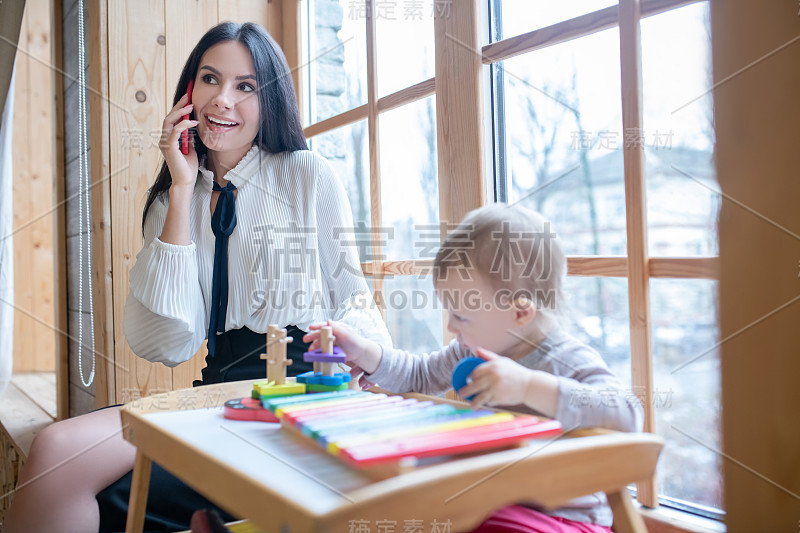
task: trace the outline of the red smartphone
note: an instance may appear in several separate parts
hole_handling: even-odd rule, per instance
[[[184,155],[188,155],[189,151],[189,130],[184,130],[181,134],[181,151]],[[188,101],[186,105],[192,104],[193,80],[190,80],[188,84],[187,91]],[[183,120],[190,120],[190,114],[183,115]]]

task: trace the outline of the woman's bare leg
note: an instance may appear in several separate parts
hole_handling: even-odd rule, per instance
[[[133,468],[136,449],[122,438],[119,408],[115,407],[98,411],[52,424],[35,437],[28,459],[21,471],[16,490],[4,524],[4,533],[28,533],[50,531],[85,533],[99,530],[99,512],[96,495]]]

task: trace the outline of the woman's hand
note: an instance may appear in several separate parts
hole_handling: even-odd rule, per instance
[[[168,166],[172,180],[172,184],[180,186],[184,185],[193,189],[197,178],[198,168],[197,154],[194,148],[193,136],[189,134],[189,152],[186,156],[180,151],[179,140],[182,132],[190,129],[199,123],[195,120],[182,120],[183,116],[189,114],[193,108],[192,104],[185,105],[189,98],[185,94],[165,117],[162,128],[162,134],[159,144],[160,149]]]
[[[334,343],[339,346],[346,353],[348,364],[359,368],[370,375],[377,370],[382,354],[381,347],[374,342],[363,338],[347,325],[329,320],[325,323],[313,324],[309,326],[309,331],[303,338],[303,342],[311,342],[309,352],[320,348],[321,328],[329,325],[335,338]]]

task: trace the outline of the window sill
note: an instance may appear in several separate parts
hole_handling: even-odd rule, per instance
[[[726,525],[722,522],[681,511],[664,507],[654,509],[643,507],[637,504],[637,507],[644,520],[646,526],[649,533],[726,533]]]

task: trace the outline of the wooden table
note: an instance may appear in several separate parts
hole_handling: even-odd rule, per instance
[[[646,531],[625,487],[653,475],[663,441],[654,435],[586,431],[561,437],[532,441],[528,446],[459,459],[421,468],[379,481],[341,463],[338,459],[280,429],[278,424],[224,420],[221,407],[227,399],[249,396],[253,382],[247,381],[181,390],[146,398],[121,408],[124,438],[137,447],[126,532],[142,532],[151,464],[153,460],[232,514],[245,517],[264,530],[284,533],[313,531],[350,532],[352,524],[366,524],[369,531],[381,524],[393,524],[396,532],[412,521],[430,532],[433,524],[450,524],[450,531],[464,531],[476,526],[495,509],[514,503],[532,501],[553,508],[572,498],[600,491],[606,492],[615,517],[615,531]]]

